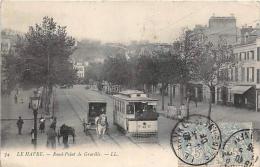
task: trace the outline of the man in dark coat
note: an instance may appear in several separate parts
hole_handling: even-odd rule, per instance
[[[68,135],[66,134],[64,135],[63,136],[63,140],[64,148],[68,148],[69,147],[68,142]]]
[[[16,124],[17,124],[18,130],[18,134],[21,135],[22,128],[23,124],[24,123],[22,118],[21,117],[20,115],[19,118]]]
[[[64,148],[68,148],[69,147],[68,143],[69,129],[68,130],[69,127],[67,125],[63,124],[60,129],[60,132],[63,138],[63,140]]]
[[[14,97],[15,104],[19,103],[18,102],[18,98],[16,93]]]
[[[56,138],[57,134],[53,127],[51,126],[48,130],[46,134],[47,134],[47,146],[48,148],[50,144],[51,146],[51,148],[55,148],[56,146]]]
[[[51,126],[54,130],[56,130],[57,118],[55,117],[53,117],[51,123],[50,127]]]

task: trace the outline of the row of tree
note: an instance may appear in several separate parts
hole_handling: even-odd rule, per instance
[[[73,64],[69,61],[69,57],[75,49],[75,40],[71,37],[67,35],[66,28],[57,24],[52,18],[48,17],[44,17],[41,24],[37,24],[29,27],[29,31],[23,35],[18,35],[16,43],[14,49],[10,51],[6,57],[5,61],[5,65],[6,75],[8,76],[7,81],[13,82],[13,87],[18,86],[25,88],[40,87],[44,87],[46,100],[48,107],[49,99],[50,95],[52,94],[53,86],[71,83],[76,80],[76,72],[73,68]]]
[[[146,50],[142,48],[140,52],[133,52],[134,54],[126,50],[123,52],[121,51],[114,55],[107,57],[103,64],[90,64],[86,71],[86,78],[102,82],[103,80],[107,81],[111,84],[118,84],[128,88],[137,88],[144,85],[148,88],[156,85],[160,83],[161,85],[162,101],[162,108],[164,111],[164,93],[169,84],[171,85],[176,84],[180,84],[180,104],[182,104],[184,97],[183,93],[187,85],[191,81],[199,81],[210,88],[208,89],[212,91],[215,86],[227,80],[228,75],[220,75],[220,72],[233,64],[232,48],[224,40],[220,40],[218,45],[214,46],[207,38],[204,34],[186,30],[181,36],[179,40],[175,42],[169,47],[157,49],[156,46]],[[210,92],[209,109],[209,117],[211,113],[211,100],[212,92]],[[169,102],[172,103],[172,98]]]

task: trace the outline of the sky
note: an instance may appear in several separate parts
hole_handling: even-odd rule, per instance
[[[23,32],[27,32],[30,25],[34,25],[41,22],[44,16],[48,16],[53,17],[58,24],[67,27],[68,34],[79,40],[86,38],[91,39],[99,40],[103,42],[125,42],[145,40],[153,42],[172,42],[178,38],[184,27],[192,28],[197,24],[208,25],[208,20],[213,14],[216,16],[229,16],[233,13],[237,20],[237,26],[240,27],[245,24],[255,26],[258,20],[260,23],[260,3],[252,1],[250,2],[209,2],[204,1],[198,2],[177,1],[173,2],[166,1],[162,2],[150,1],[121,2],[117,1],[111,2],[98,1],[94,2],[78,1],[57,1],[53,2],[47,1],[23,1],[3,1],[1,8],[1,20],[2,28],[9,28]]]

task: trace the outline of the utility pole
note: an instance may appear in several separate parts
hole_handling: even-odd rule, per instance
[[[49,55],[49,46],[48,44],[47,53],[47,111],[49,114],[49,104],[50,100],[49,97],[50,99],[49,90],[49,83],[50,85],[49,77],[50,67],[49,58],[50,60]]]

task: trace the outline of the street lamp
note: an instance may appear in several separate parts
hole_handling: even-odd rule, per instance
[[[38,92],[36,91],[34,91],[34,97],[33,95],[30,99],[31,106],[33,111],[34,119],[34,146],[36,149],[37,143],[37,114],[39,106],[39,102],[40,98],[38,95]]]

